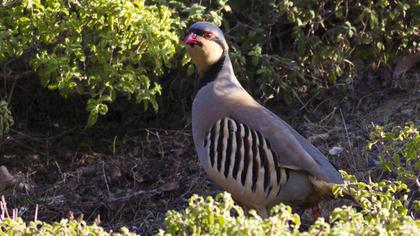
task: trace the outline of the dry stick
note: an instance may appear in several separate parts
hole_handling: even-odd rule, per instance
[[[103,177],[107,188],[108,194],[111,194],[107,179],[105,171],[105,167],[103,166],[105,166],[105,162],[103,161],[102,160],[102,165]]]
[[[350,139],[347,127],[343,114],[341,108],[339,109],[341,117],[343,124],[346,134],[347,141],[348,143],[349,149],[353,163],[353,166],[356,167],[356,161],[354,159],[354,154],[352,149],[352,145]]]
[[[0,208],[1,212],[0,219],[0,223],[5,217],[5,213],[3,205],[3,201],[0,201]],[[4,197],[3,195],[2,198]]]
[[[16,221],[18,217],[18,210],[19,209],[15,208],[13,210],[13,220],[15,220]]]
[[[94,222],[95,225],[99,226],[101,222],[100,215],[101,214],[98,214],[95,219]]]
[[[314,99],[316,98],[316,97],[319,93],[319,91],[316,92],[315,95],[314,95],[304,103],[303,102],[295,91],[293,91],[293,93],[295,96],[299,101],[302,105],[302,107],[298,110],[301,111],[304,109],[308,111],[306,108],[309,103]]]
[[[10,105],[11,101],[14,91],[16,84],[16,80],[17,82],[16,78],[14,81],[13,79],[12,89],[11,87],[10,92],[7,99],[7,104]]]
[[[4,195],[2,195],[0,203],[1,208],[2,212],[2,219],[6,218],[4,217],[7,216],[5,217],[10,218],[10,216],[8,212],[7,205]]]
[[[323,122],[328,120],[328,122],[330,118],[331,120],[331,118],[335,113],[337,109],[336,107],[333,107],[333,110],[318,122],[319,124],[323,123]]]
[[[158,131],[154,132],[150,130],[146,129],[147,133],[149,133],[157,137],[159,144],[159,153],[161,154],[161,158],[164,158],[165,156],[164,150],[160,136]]]
[[[36,204],[34,216],[34,221],[37,221],[38,217],[38,208],[39,208],[38,204]]]
[[[318,104],[313,110],[312,112],[316,112],[320,107],[321,105],[329,101],[330,99],[331,101],[331,98],[327,98],[325,99]]]
[[[156,134],[159,144],[159,151],[161,155],[161,158],[164,158],[165,156],[165,154],[161,139],[159,133],[160,132],[156,132]]]
[[[5,81],[6,84],[6,80],[17,80],[31,78],[37,75],[37,73],[33,71],[18,72],[20,73],[18,74],[13,74],[12,70],[7,73],[4,73],[0,74],[0,79]]]
[[[147,192],[143,191],[145,190],[138,190],[140,191],[131,192],[133,191],[128,192],[125,196],[118,197],[114,197],[112,196],[107,199],[107,202],[125,201],[126,201],[132,198],[137,196],[142,195]],[[152,191],[149,191],[149,193],[153,193]]]
[[[62,132],[59,134],[51,136],[37,136],[30,134],[26,134],[17,130],[13,129],[10,129],[11,132],[18,134],[18,135],[31,140],[39,142],[43,142],[46,140],[51,140],[60,138],[64,136],[73,132],[75,132],[75,129],[67,131]]]
[[[65,177],[57,161],[55,159],[54,163],[57,167],[59,173],[61,177],[63,182],[65,183],[66,181]]]

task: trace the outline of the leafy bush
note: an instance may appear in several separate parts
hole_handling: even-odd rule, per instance
[[[195,195],[190,198],[188,208],[181,212],[169,211],[165,220],[166,230],[160,230],[159,235],[288,235],[395,235],[420,235],[420,221],[414,219],[407,215],[408,211],[405,205],[407,198],[403,191],[408,191],[407,186],[400,182],[382,181],[378,183],[365,183],[359,182],[353,177],[343,172],[345,179],[345,184],[335,188],[335,195],[344,190],[349,191],[360,204],[363,210],[359,211],[349,205],[334,209],[327,224],[324,219],[320,218],[304,232],[298,231],[302,223],[298,214],[292,214],[291,207],[281,204],[273,208],[270,217],[266,219],[261,218],[252,210],[248,217],[239,206],[235,205],[232,199],[228,193],[219,194],[215,200],[211,197],[204,198]]]
[[[121,236],[136,235],[135,233],[131,233],[128,229],[124,228],[121,229],[121,232],[117,233],[110,233],[106,231],[102,228],[94,224],[88,225],[85,221],[69,220],[64,219],[59,222],[55,222],[51,224],[46,223],[41,221],[32,221],[27,224],[20,218],[13,219],[11,218],[0,219],[0,233],[3,235],[37,235],[41,236],[48,235],[96,235],[103,236],[112,235]]]
[[[119,233],[112,233],[106,231],[101,227],[96,224],[96,219],[94,224],[89,225],[83,220],[63,219],[59,222],[48,223],[40,221],[36,219],[37,215],[35,216],[35,220],[26,223],[18,216],[18,210],[14,208],[12,216],[9,213],[4,196],[1,196],[0,203],[0,235],[41,235],[39,236],[48,235],[98,235],[102,236],[111,235],[125,236],[132,235],[136,235],[135,233],[131,233],[127,228],[123,227]]]
[[[61,0],[31,1],[27,0],[15,1],[2,0],[2,4],[7,6],[0,9],[0,63],[23,57],[30,60],[31,67],[37,71],[44,84],[52,89],[58,89],[64,97],[73,92],[88,95],[89,125],[94,124],[99,114],[107,114],[109,103],[113,102],[118,94],[125,94],[157,110],[158,104],[155,98],[162,93],[157,78],[168,72],[176,83],[186,70],[191,74],[193,70],[191,63],[184,69],[189,59],[180,48],[179,40],[185,32],[186,27],[197,20],[206,20],[222,26],[230,43],[232,60],[239,78],[248,82],[248,88],[255,94],[267,99],[282,97],[285,103],[291,104],[295,94],[312,96],[322,98],[323,91],[338,84],[345,88],[347,82],[351,82],[356,72],[361,70],[361,64],[376,69],[402,55],[418,52],[420,47],[416,38],[419,32],[420,2],[412,0],[373,1],[325,1],[299,0],[277,1],[273,0],[259,1],[220,0],[216,1],[203,1],[199,4],[189,0],[154,0],[150,1],[140,0],[95,0],[67,1]],[[192,92],[176,91],[177,95]],[[224,15],[232,9],[233,14]]]
[[[178,35],[176,31],[177,20],[173,18],[167,6],[145,5],[145,0],[89,0],[73,1],[55,0],[37,1],[22,0],[7,8],[0,8],[0,62],[27,54],[30,58],[32,67],[38,72],[42,82],[51,89],[59,89],[62,95],[67,96],[71,91],[89,95],[87,106],[90,113],[88,125],[94,124],[99,114],[103,115],[107,113],[108,109],[107,103],[114,101],[118,92],[134,96],[137,102],[144,102],[145,108],[150,104],[157,110],[156,96],[162,92],[158,83],[153,81],[164,72],[165,66],[171,66],[170,61],[175,52],[175,47],[178,42]]]
[[[380,66],[391,62],[400,55],[420,52],[420,46],[418,40],[420,12],[420,2],[412,0],[373,1],[342,1],[338,0],[328,1],[296,0],[280,1],[270,0],[257,2],[233,0],[229,2],[237,16],[235,20],[239,21],[235,30],[231,33],[235,40],[236,47],[235,54],[240,54],[240,60],[235,62],[237,71],[241,73],[240,78],[248,78],[250,85],[254,92],[268,98],[281,94],[288,105],[292,102],[293,94],[310,95],[322,94],[322,88],[328,88],[335,85],[351,82],[356,72],[361,70],[363,66],[369,65],[373,70],[377,70]],[[243,66],[245,58],[247,67]]]
[[[355,177],[342,172],[345,180],[345,185],[336,185],[334,191],[335,196],[341,195],[341,191],[345,190],[351,194],[360,205],[362,209],[359,213],[350,207],[346,207],[335,209],[329,219],[341,227],[353,225],[351,230],[355,233],[359,232],[364,235],[383,234],[417,235],[420,231],[420,220],[414,220],[409,213],[408,204],[408,194],[410,191],[406,184],[399,181],[394,181],[382,180],[379,182],[372,182],[366,183],[357,181]],[[416,200],[415,204],[420,203]]]
[[[223,13],[230,10],[226,0],[212,1],[210,9],[196,3],[191,4],[187,1],[181,0],[174,1],[156,0],[151,1],[139,0],[132,1],[126,0],[113,1],[109,0],[77,1],[52,0],[42,1],[4,1],[0,1],[5,7],[0,9],[0,64],[21,57],[29,59],[32,69],[36,70],[43,84],[51,89],[58,89],[62,95],[66,97],[73,92],[88,96],[87,108],[90,113],[88,125],[94,124],[99,116],[107,113],[109,103],[113,102],[118,94],[126,94],[129,98],[134,97],[137,102],[143,102],[146,110],[150,103],[155,110],[159,107],[156,97],[162,93],[160,84],[157,79],[172,69],[181,75],[186,68],[182,68],[189,60],[184,51],[179,50],[182,46],[179,41],[188,26],[197,20],[206,20],[221,25]],[[193,71],[192,64],[187,64],[190,75]]]
[[[222,24],[223,18],[223,14],[232,10],[228,4],[228,0],[208,1],[208,7],[198,3],[185,0],[174,0],[170,1],[162,0],[154,0],[154,2],[161,4],[166,4],[170,6],[173,14],[183,19],[178,23],[182,26],[179,28],[185,29],[192,24],[198,21],[206,21],[211,22],[219,26]]]
[[[386,131],[384,127],[376,125],[374,130],[370,135],[372,140],[367,147],[371,150],[375,147],[379,152],[378,157],[381,168],[394,175],[394,178],[404,182],[413,189],[417,189],[419,192],[420,185],[419,181],[420,175],[420,127],[416,127],[412,121],[403,127],[397,126],[393,127],[390,131]]]

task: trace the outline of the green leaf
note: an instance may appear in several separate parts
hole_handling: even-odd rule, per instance
[[[96,110],[91,110],[89,114],[88,119],[87,125],[88,127],[92,127],[96,122],[98,118],[98,112],[99,114],[98,110],[94,109]]]

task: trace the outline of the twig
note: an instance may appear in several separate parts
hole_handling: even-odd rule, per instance
[[[333,107],[333,110],[323,118],[319,121],[320,124],[327,120],[328,118],[328,120],[336,113],[334,112],[338,109],[335,107]]]
[[[34,221],[37,221],[38,217],[38,208],[39,208],[38,204],[36,204],[34,216]]]
[[[27,72],[23,72],[14,75],[10,74],[4,75],[6,74],[0,74],[0,79],[3,80],[17,80],[25,78],[32,78],[37,75],[37,73],[33,71],[25,71]]]
[[[343,124],[346,134],[348,145],[350,149],[350,151],[352,150],[352,146],[349,135],[345,120],[342,112],[341,108],[339,109],[341,117]]]
[[[353,148],[351,143],[349,134],[345,120],[341,108],[339,109],[342,121],[345,131],[348,144],[348,146],[351,157],[353,163],[353,167],[356,168],[356,162],[354,158]]]
[[[73,130],[65,131],[56,135],[50,136],[47,135],[43,136],[38,136],[38,137],[34,135],[26,134],[17,130],[13,129],[10,129],[10,131],[28,139],[39,142],[43,142],[46,140],[51,140],[60,138],[66,135],[77,131]]]
[[[4,195],[2,195],[0,203],[1,213],[1,218],[2,220],[6,218],[10,218],[10,216],[8,212],[7,205]]]
[[[14,81],[13,79],[12,88],[11,87],[10,91],[7,98],[7,104],[9,104],[10,106],[11,101],[14,91],[16,84],[16,80],[17,82],[16,78]]]
[[[107,202],[125,201],[127,201],[133,197],[134,197],[145,194],[145,191],[141,190],[133,192],[129,192],[127,195],[120,197],[112,197],[111,195],[111,197],[107,199]]]
[[[59,174],[60,174],[63,181],[65,183],[66,180],[64,175],[57,161],[55,159],[54,162],[58,169]]]
[[[15,208],[12,210],[13,216],[12,218],[15,222],[17,220],[18,216],[18,212],[17,208]]]
[[[297,97],[299,101],[302,105],[302,107],[298,110],[301,111],[304,109],[308,111],[306,108],[309,103],[318,96],[319,92],[318,90],[310,99],[308,99],[306,103],[303,103],[296,92],[294,90],[293,92],[295,96],[296,97]]]
[[[107,189],[107,190],[109,194],[111,193],[108,183],[105,171],[105,163],[106,162],[102,161],[102,168],[103,176]]]
[[[159,153],[161,154],[161,158],[164,158],[165,157],[162,142],[158,131],[153,132],[147,129],[146,130],[147,132],[151,134],[152,134],[157,137],[159,144]]]

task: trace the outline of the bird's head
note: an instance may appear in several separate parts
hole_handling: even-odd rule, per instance
[[[186,47],[187,52],[191,58],[192,62],[194,63],[197,68],[199,75],[203,75],[210,67],[212,65],[218,61],[228,50],[228,46],[225,39],[224,35],[220,28],[211,23],[207,22],[197,22],[189,27],[188,32],[185,37],[183,41]]]

